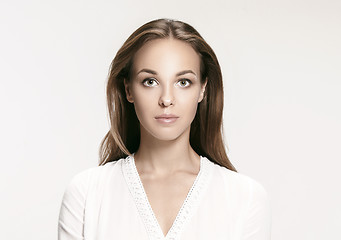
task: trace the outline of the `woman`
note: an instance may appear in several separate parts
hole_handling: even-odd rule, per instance
[[[194,28],[183,22],[166,19],[159,19],[147,23],[135,31],[121,47],[112,63],[107,86],[107,96],[111,127],[101,145],[101,165],[84,171],[74,177],[65,191],[60,211],[58,229],[59,240],[74,239],[104,240],[111,239],[194,239],[235,240],[239,239],[258,240],[270,239],[270,210],[268,196],[262,185],[250,178],[237,172],[227,157],[222,138],[223,83],[220,67],[214,52]]]

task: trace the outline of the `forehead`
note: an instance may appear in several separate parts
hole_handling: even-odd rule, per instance
[[[144,68],[150,68],[154,70],[159,71],[165,72],[180,71],[190,69],[198,74],[200,71],[200,57],[190,44],[176,39],[156,39],[148,42],[141,47],[136,53],[133,60],[133,70],[138,71]]]

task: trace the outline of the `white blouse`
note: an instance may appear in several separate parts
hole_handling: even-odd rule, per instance
[[[268,194],[262,185],[250,177],[240,174],[214,163],[205,157],[200,156],[200,170],[183,204],[166,236],[165,237],[151,207],[136,167],[133,155],[124,158],[85,170],[75,175],[65,190],[61,205],[58,224],[58,240],[148,240],[266,240],[270,240],[271,230],[271,212]]]

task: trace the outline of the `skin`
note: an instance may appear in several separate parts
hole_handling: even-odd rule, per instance
[[[164,39],[152,40],[141,47],[134,56],[131,79],[129,83],[125,80],[125,88],[127,100],[134,105],[137,116],[140,122],[141,136],[140,146],[134,156],[137,169],[150,203],[164,235],[168,232],[192,185],[200,169],[200,157],[192,148],[189,142],[190,126],[195,116],[198,104],[203,98],[207,81],[202,85],[200,81],[200,57],[197,53],[189,44],[179,40],[170,38]],[[174,123],[168,124],[163,124],[157,121],[155,117],[164,113],[177,115],[178,119]]]

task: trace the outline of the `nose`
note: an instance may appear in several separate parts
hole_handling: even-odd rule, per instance
[[[167,107],[175,104],[175,101],[173,93],[171,87],[165,87],[162,91],[161,95],[159,99],[159,105],[162,107]]]

